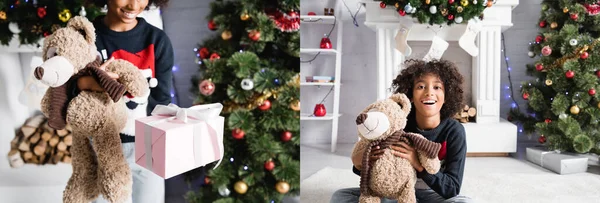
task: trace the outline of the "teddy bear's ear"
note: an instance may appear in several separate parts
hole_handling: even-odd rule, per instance
[[[411,109],[411,105],[410,101],[406,95],[402,93],[396,93],[391,96],[391,99],[395,101],[396,103],[400,104],[402,109],[405,113],[407,115],[410,113]]]
[[[72,18],[71,18],[67,24],[67,27],[70,27],[74,29],[84,36],[84,37],[89,44],[95,44],[95,40],[96,36],[95,33],[95,29],[93,25],[87,18],[80,16],[76,16]]]

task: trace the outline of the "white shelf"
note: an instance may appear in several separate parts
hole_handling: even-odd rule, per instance
[[[301,82],[300,85],[303,86],[333,86],[336,84],[332,82]]]
[[[336,22],[336,18],[334,16],[316,15],[302,15],[300,16],[301,24],[333,24]]]
[[[335,115],[330,114],[326,114],[326,115],[322,117],[311,116],[309,116],[313,114],[310,114],[302,113],[301,115],[301,119],[299,120],[332,120],[337,117],[334,116]],[[342,115],[338,113],[337,118],[338,118]]]
[[[306,48],[301,48],[300,51],[301,54],[316,54],[320,52],[321,52],[321,54],[331,55],[335,55],[339,52],[337,50],[333,49],[324,49]]]

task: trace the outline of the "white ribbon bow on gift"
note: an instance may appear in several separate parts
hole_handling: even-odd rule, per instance
[[[183,108],[171,103],[167,106],[158,104],[151,113],[151,115],[156,116],[175,116],[175,119],[179,120],[185,123],[189,122],[188,121],[188,117],[190,117],[201,121],[205,121],[219,116],[223,106],[221,103],[216,103],[200,105],[193,106],[189,108]],[[222,160],[224,153],[223,142],[222,138],[217,140],[218,145],[219,149],[220,157],[217,163],[213,169],[217,168],[220,164]],[[201,151],[200,149],[202,145],[198,142],[194,142],[195,155],[195,159],[196,163],[198,163]],[[148,170],[152,170],[152,156],[146,156],[147,166]],[[152,143],[151,143],[150,139],[145,139],[146,152],[150,152]],[[206,126],[212,129],[209,125]],[[194,136],[200,136],[199,134]]]

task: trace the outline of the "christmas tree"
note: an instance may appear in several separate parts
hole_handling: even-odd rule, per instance
[[[520,112],[517,108],[513,108],[510,113],[510,117],[522,125],[524,131],[529,134],[537,131],[540,136],[539,141],[546,144],[550,149],[581,153],[593,152],[600,153],[600,96],[596,92],[600,87],[600,32],[600,6],[597,0],[544,0],[541,5],[542,9],[539,23],[540,31],[534,42],[530,46],[530,57],[538,57],[534,64],[527,64],[527,74],[535,77],[535,80],[522,82],[521,95],[526,100],[528,105],[526,113]]]
[[[95,5],[91,1],[81,0],[0,0],[0,44],[4,45],[8,45],[16,33],[19,37],[19,43],[25,45],[37,45],[40,39],[51,34],[59,28],[64,27],[71,17],[78,15],[87,17],[90,21],[102,13],[101,9]]]
[[[299,0],[262,1],[252,0],[237,0],[233,1],[216,1],[211,3],[211,12],[207,15],[208,27],[216,33],[198,45],[196,52],[201,75],[193,80],[194,87],[192,91],[198,95],[195,104],[222,103],[224,107],[221,115],[225,117],[224,147],[225,153],[222,164],[213,170],[214,163],[206,166],[205,184],[197,191],[190,192],[187,197],[189,202],[280,202],[284,196],[291,196],[299,194],[300,147],[299,126],[299,70]],[[201,169],[187,173],[188,178],[199,177]]]

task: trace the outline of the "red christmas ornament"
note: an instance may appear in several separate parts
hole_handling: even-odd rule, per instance
[[[220,59],[220,55],[216,54],[218,53],[214,53],[210,55],[210,61],[216,61],[214,60]]]
[[[381,2],[380,5],[381,8],[386,8],[386,4],[383,2]]]
[[[584,52],[580,54],[580,58],[583,59],[587,59],[589,57],[589,53],[588,52]]]
[[[275,165],[275,164],[272,160],[268,160],[270,161],[265,162],[264,167],[267,171],[272,171],[274,169]]]
[[[545,21],[541,21],[539,24],[540,27],[542,28],[546,27],[546,21],[544,20]]]
[[[549,56],[552,52],[552,50],[549,45],[547,45],[543,47],[541,51],[542,55],[545,56]]]
[[[269,109],[270,109],[271,105],[271,102],[269,100],[265,100],[258,108],[261,110],[265,111]]]
[[[316,104],[316,106],[315,106],[313,114],[318,117],[322,117],[326,115],[326,110],[324,104]]]
[[[566,78],[571,79],[574,77],[575,73],[575,72],[570,70],[565,73]]]
[[[596,71],[597,78],[598,76],[600,79],[600,71]]]
[[[542,71],[544,67],[543,66],[542,64],[536,64],[536,66],[535,66],[537,71]]]
[[[210,20],[208,23],[208,27],[209,29],[215,31],[213,30],[217,30],[217,26],[213,20]]]
[[[578,18],[578,14],[576,13],[572,13],[571,12],[570,17],[572,20],[577,20]]]
[[[210,184],[211,182],[211,180],[209,176],[205,176],[204,181],[205,184]]]
[[[407,13],[403,10],[402,9],[398,10],[399,15],[401,16],[405,16],[406,14]]]
[[[529,95],[526,91],[525,94],[524,92],[522,96],[524,100],[528,100]]]
[[[39,18],[44,18],[47,13],[46,10],[47,9],[43,7],[39,7],[37,10],[37,14]]]
[[[541,36],[540,35],[536,36],[536,40],[535,38],[536,43],[541,43],[542,42],[544,38]]]
[[[290,141],[292,137],[292,133],[288,131],[286,131],[282,133],[280,137],[283,142],[285,142]]]
[[[288,12],[288,16],[292,18],[297,18],[298,17],[298,13],[292,10],[293,11]]]
[[[456,1],[453,0],[448,0],[448,4],[452,4]]]
[[[314,12],[308,12],[307,16],[308,15],[310,16],[314,16],[317,14]]]
[[[203,80],[199,85],[199,89],[200,93],[206,96],[208,96],[212,94],[214,92],[215,88],[215,84],[210,80]]]
[[[332,44],[329,38],[325,37],[323,37],[320,43],[320,48],[323,49],[333,49]]]
[[[454,15],[450,14],[447,16],[448,20],[453,20],[454,19]]]
[[[538,142],[542,144],[544,144],[546,141],[545,135],[544,137],[543,135],[539,137]]]
[[[209,53],[210,54],[208,49],[204,47],[199,50],[199,54],[201,59],[205,59],[209,57]]]
[[[49,36],[51,34],[48,32],[44,32],[43,35],[45,37]]]
[[[593,89],[589,89],[589,92],[588,90],[589,95],[594,96],[596,92],[596,90],[592,88]]]
[[[248,35],[249,38],[254,41],[258,41],[259,40],[261,35],[260,31],[254,30],[253,30],[249,32]]]
[[[238,128],[237,128],[233,130],[232,133],[232,137],[239,140],[239,139],[243,139],[244,138],[245,132],[242,130]]]
[[[548,124],[552,122],[551,119],[547,118],[546,120],[545,118],[545,123]]]

